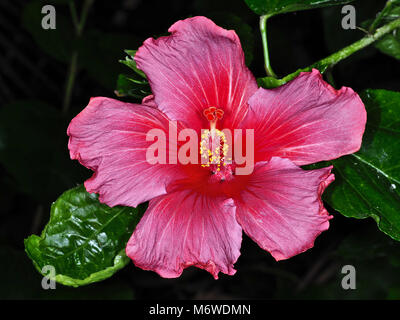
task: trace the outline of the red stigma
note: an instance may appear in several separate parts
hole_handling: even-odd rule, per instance
[[[214,121],[222,119],[224,112],[223,110],[215,107],[209,107],[203,111],[204,116],[206,117],[208,121]]]

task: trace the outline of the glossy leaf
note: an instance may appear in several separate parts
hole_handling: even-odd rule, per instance
[[[115,207],[111,208],[99,202],[97,195],[87,193],[83,185],[63,193],[51,207],[50,220],[40,236],[32,235],[25,240],[25,250],[39,272],[47,265],[54,266],[56,274],[55,280],[62,284],[75,287],[103,280],[111,276],[129,262],[129,258],[125,254],[125,246],[140,217],[139,208],[123,207]]]
[[[245,0],[246,4],[257,14],[262,15],[267,15],[271,16],[283,13],[305,10],[343,4],[352,2],[354,0]]]
[[[336,180],[327,190],[325,198],[331,206],[345,216],[361,219],[371,217],[376,221],[380,229],[394,239],[400,241],[400,93],[383,90],[367,90],[361,95],[368,112],[368,120],[362,146],[359,152],[333,161]]]

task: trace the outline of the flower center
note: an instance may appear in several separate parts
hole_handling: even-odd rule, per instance
[[[231,159],[226,158],[229,150],[229,145],[227,141],[226,137],[223,131],[216,129],[216,124],[218,120],[222,119],[224,111],[215,107],[210,107],[205,109],[203,113],[205,117],[206,117],[210,124],[210,129],[202,130],[200,146],[200,151],[202,167],[212,167],[213,174],[221,170],[221,165],[226,166]]]

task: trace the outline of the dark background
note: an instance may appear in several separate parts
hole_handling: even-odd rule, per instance
[[[379,232],[374,221],[348,219],[336,213],[329,229],[317,239],[314,248],[289,260],[276,263],[270,255],[245,236],[234,276],[221,275],[217,282],[205,271],[193,267],[185,270],[179,279],[162,279],[156,273],[144,271],[131,264],[106,281],[77,289],[68,288],[58,285],[56,290],[42,290],[40,284],[41,278],[24,252],[23,239],[33,233],[39,234],[49,218],[50,205],[62,192],[83,182],[91,173],[74,161],[69,160],[66,129],[70,120],[85,107],[92,96],[116,97],[114,92],[118,74],[130,71],[117,61],[125,58],[124,49],[137,49],[147,37],[164,35],[175,21],[191,16],[206,15],[225,28],[237,29],[246,53],[247,63],[256,77],[264,76],[262,50],[258,27],[258,17],[240,0],[173,0],[165,1],[145,0],[95,1],[91,9],[80,41],[76,42],[67,1],[0,1],[0,299],[97,299],[154,299],[283,299],[400,299],[400,248],[394,241]],[[364,32],[357,30],[342,30],[341,25],[341,6],[276,16],[270,20],[268,33],[272,64],[276,73],[281,77],[318,60],[362,37]],[[359,92],[367,88],[380,88],[400,91],[400,63],[371,47],[358,53],[335,67],[332,73],[336,87],[349,86]],[[62,113],[67,74],[73,52],[78,52],[78,69],[69,109]],[[354,2],[357,12],[357,25],[373,17],[383,6],[386,1],[364,0]],[[40,29],[40,7],[49,3],[57,9],[57,31]],[[341,289],[341,267],[347,264],[354,265],[357,271],[357,290],[346,290]],[[132,98],[120,98],[127,101],[136,101]],[[80,13],[80,1],[76,3]]]

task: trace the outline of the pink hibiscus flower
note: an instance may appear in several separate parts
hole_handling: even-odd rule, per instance
[[[134,206],[149,200],[149,206],[127,245],[126,253],[138,267],[156,272],[165,278],[179,277],[185,267],[194,266],[207,270],[217,279],[219,271],[232,276],[236,271],[233,266],[240,254],[242,230],[262,248],[270,253],[276,260],[287,259],[312,247],[317,236],[328,228],[330,217],[321,200],[321,194],[334,179],[331,167],[315,170],[303,170],[299,166],[336,158],[359,150],[366,121],[366,111],[358,95],[350,88],[335,89],[325,83],[317,70],[301,74],[288,84],[272,90],[257,88],[256,80],[245,65],[243,52],[237,34],[219,27],[205,17],[195,17],[174,23],[169,30],[170,36],[146,40],[135,56],[138,68],[144,71],[150,83],[154,95],[144,99],[142,105],[122,102],[113,99],[101,97],[92,98],[86,108],[71,121],[68,130],[70,156],[95,172],[85,183],[86,191],[99,194],[100,201],[110,206]],[[151,164],[146,159],[146,152],[155,141],[147,141],[146,134],[152,129],[164,130],[167,139],[171,119],[176,125],[176,129],[191,128],[197,132],[201,129],[254,129],[254,170],[249,175],[235,175],[235,163],[223,166],[194,164]],[[166,143],[166,152],[171,151],[172,146]]]

